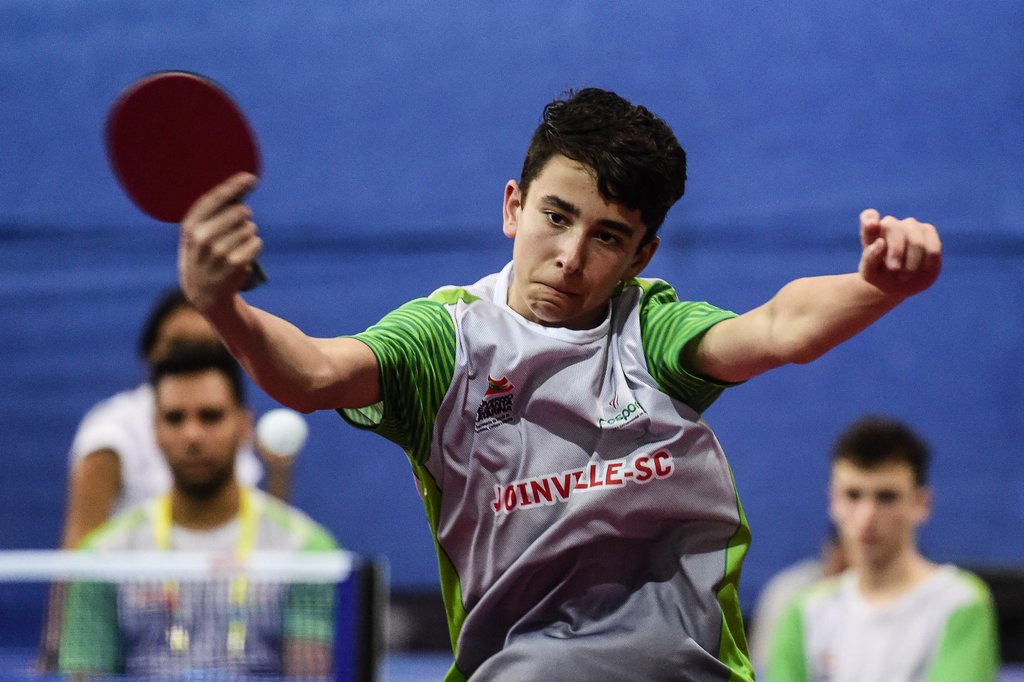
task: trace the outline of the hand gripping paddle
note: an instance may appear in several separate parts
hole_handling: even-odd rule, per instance
[[[112,169],[129,198],[146,214],[163,222],[180,223],[198,198],[237,172],[260,173],[260,160],[255,138],[243,114],[225,91],[212,81],[198,74],[179,71],[164,71],[148,75],[129,85],[112,105],[106,121],[106,147]],[[250,278],[245,289],[251,289],[266,281],[266,275],[257,262],[252,261]]]

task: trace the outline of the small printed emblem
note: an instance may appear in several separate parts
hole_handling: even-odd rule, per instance
[[[622,427],[647,414],[642,404],[638,401],[632,401],[620,410],[617,397],[608,404],[615,410],[615,413],[607,417],[602,417],[598,419],[597,426],[602,429],[617,428]]]
[[[509,380],[506,376],[504,376],[496,380],[488,375],[488,387],[485,393],[485,396],[492,396],[510,392],[514,389],[514,385]]]
[[[487,379],[488,385],[483,398],[478,408],[475,423],[475,432],[479,433],[492,429],[505,423],[510,423],[513,419],[514,384],[504,375],[498,380],[488,375]]]

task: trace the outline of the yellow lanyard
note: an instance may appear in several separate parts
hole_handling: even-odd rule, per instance
[[[227,636],[227,647],[230,654],[237,655],[244,653],[246,633],[245,610],[248,588],[248,577],[243,574],[232,578],[230,585],[231,616]],[[239,516],[240,526],[235,552],[239,558],[245,558],[254,548],[258,524],[259,511],[253,501],[249,490],[241,487]],[[172,621],[167,632],[168,643],[175,652],[186,652],[189,647],[189,637],[180,610],[180,594],[177,584],[167,581],[164,585],[166,599]],[[170,494],[157,499],[153,528],[157,549],[171,550],[172,515]]]

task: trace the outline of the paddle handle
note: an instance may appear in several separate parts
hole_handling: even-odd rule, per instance
[[[259,263],[254,259],[250,265],[250,275],[249,279],[243,288],[243,291],[249,291],[265,283],[268,279],[266,273]]]

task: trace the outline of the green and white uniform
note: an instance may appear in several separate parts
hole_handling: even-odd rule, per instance
[[[664,281],[635,279],[626,283],[612,298],[606,319],[593,330],[551,328],[528,322],[506,305],[511,266],[465,288],[445,288],[400,308],[357,337],[373,349],[380,366],[382,402],[368,409],[340,411],[352,424],[373,429],[400,445],[408,454],[423,491],[428,518],[435,537],[455,661],[447,679],[524,680],[751,680],[737,593],[740,567],[750,535],[727,461],[713,433],[699,415],[725,388],[687,372],[684,349],[714,324],[734,315],[704,303],[682,303]]]
[[[879,607],[867,603],[860,593],[853,570],[818,584],[800,595],[782,619],[773,644],[768,678],[770,682],[992,682],[997,679],[999,660],[995,614],[989,590],[978,577],[945,564],[898,601]]]
[[[226,580],[173,583],[163,581],[118,584],[85,582],[69,585],[61,631],[59,665],[61,672],[166,677],[204,672],[270,675],[282,675],[282,640],[291,638],[330,646],[333,641],[333,586],[329,584],[299,584],[267,583],[234,578]],[[330,533],[303,513],[256,489],[243,489],[241,511],[235,519],[212,531],[193,531],[171,525],[169,496],[141,503],[106,522],[83,540],[82,549],[92,551],[148,550],[239,551],[257,550],[326,551],[338,548]]]

